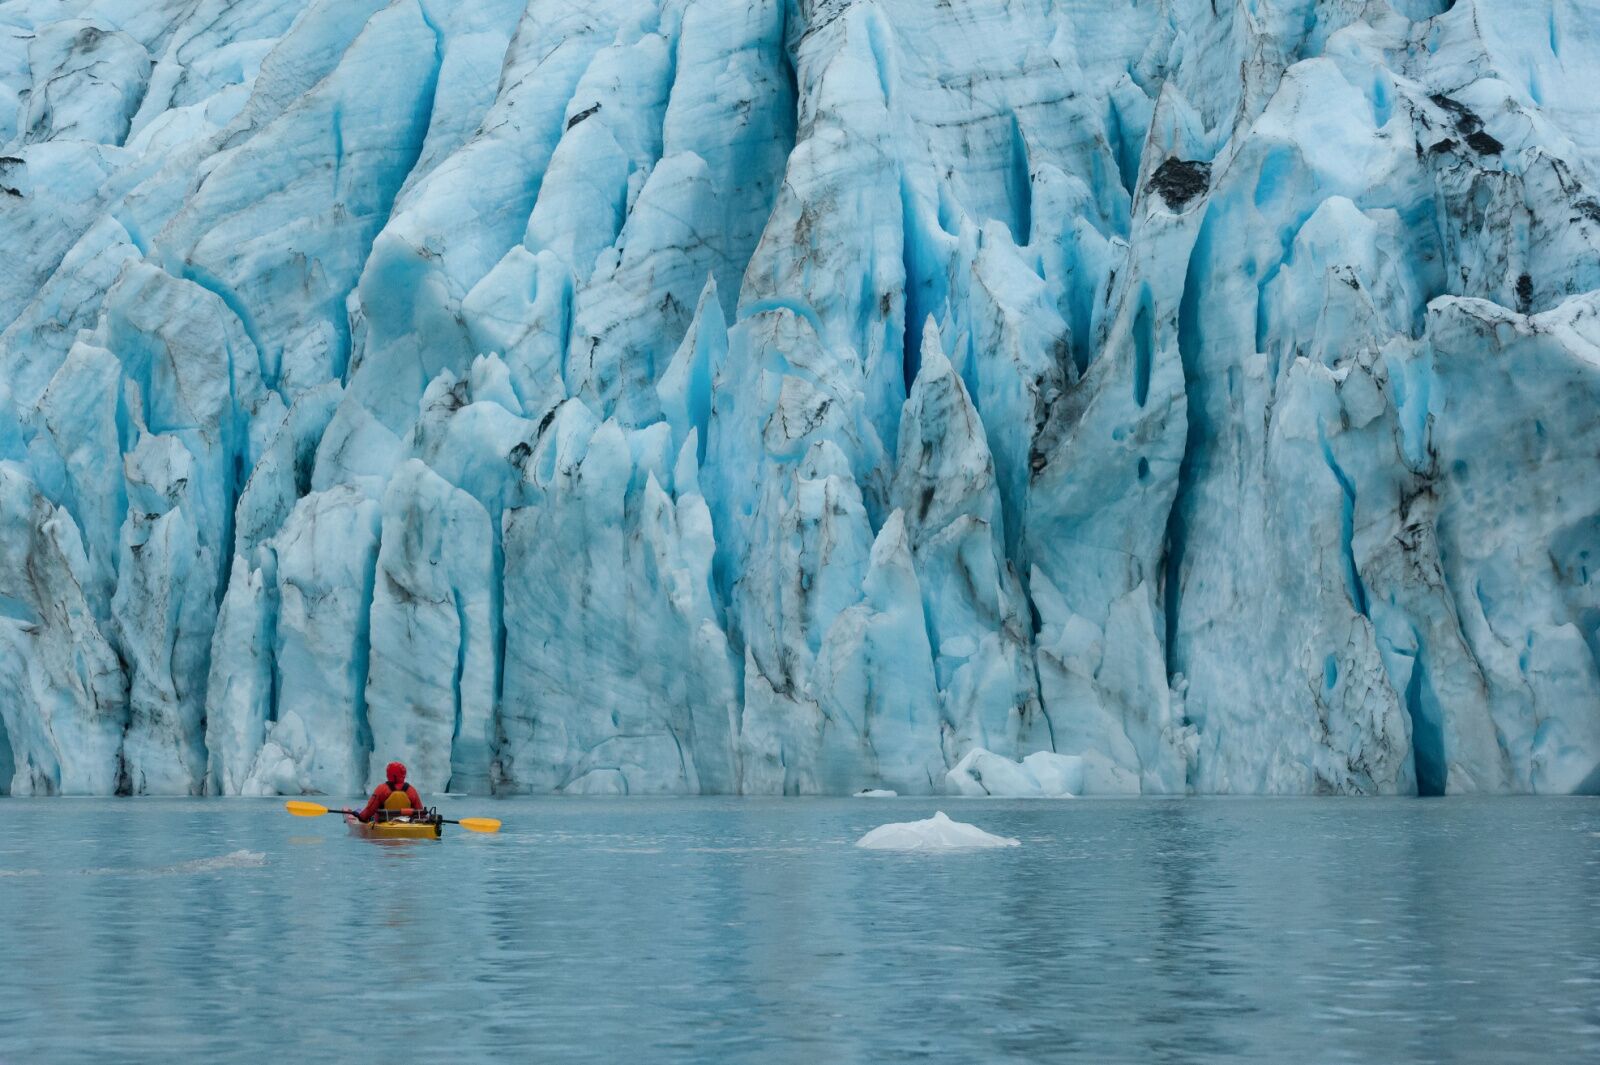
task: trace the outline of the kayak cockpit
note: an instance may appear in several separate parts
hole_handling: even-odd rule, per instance
[[[346,813],[345,821],[353,835],[363,838],[376,839],[409,840],[436,839],[442,838],[442,820],[437,816],[397,817],[369,822],[364,822]]]

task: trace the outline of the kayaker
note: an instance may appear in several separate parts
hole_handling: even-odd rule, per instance
[[[369,822],[380,808],[390,815],[399,815],[422,812],[424,808],[419,794],[415,788],[406,782],[407,770],[403,763],[396,761],[388,764],[386,768],[386,781],[375,789],[368,803],[358,816],[362,822]]]

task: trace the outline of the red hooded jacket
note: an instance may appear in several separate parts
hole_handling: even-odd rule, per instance
[[[387,782],[378,786],[373,793],[368,803],[358,816],[362,822],[369,822],[378,810],[383,809],[390,796],[398,792],[403,792],[408,800],[410,811],[421,811],[424,807],[416,789],[406,782],[406,767],[400,762],[391,762],[386,769]]]

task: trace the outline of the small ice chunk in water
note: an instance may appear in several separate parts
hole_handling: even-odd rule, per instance
[[[942,812],[938,812],[931,818],[923,821],[887,824],[873,830],[858,840],[855,846],[868,849],[906,851],[934,851],[1012,847],[1021,845],[1017,839],[993,835],[969,824],[952,821]]]
[[[855,797],[862,798],[890,798],[897,797],[897,791],[886,789],[864,789],[856,794]]]

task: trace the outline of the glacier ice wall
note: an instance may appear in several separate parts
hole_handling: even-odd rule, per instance
[[[397,755],[425,789],[590,793],[935,791],[969,751],[1075,758],[1086,793],[1600,791],[1600,75],[1600,7],[1582,0],[439,0],[3,0],[0,24],[0,788],[8,793],[352,793]]]

